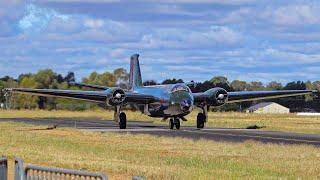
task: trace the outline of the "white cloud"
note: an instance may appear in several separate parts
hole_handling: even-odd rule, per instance
[[[109,54],[111,54],[109,55],[113,58],[125,57],[126,56],[125,51],[124,49],[116,48],[117,49],[112,49]]]
[[[55,3],[107,3],[120,2],[120,0],[32,0],[32,2],[39,2],[44,3],[42,2]]]
[[[229,0],[225,1],[219,0],[138,0],[135,2],[141,2],[148,3],[152,2],[161,3],[175,3],[173,4],[184,3],[197,4],[206,3],[219,4],[228,5],[232,5],[251,4],[257,2],[257,0]],[[124,2],[131,2],[128,0],[31,0],[34,2],[46,2],[65,3],[105,3]]]
[[[225,1],[221,0],[148,0],[148,2],[166,3],[190,3],[194,4],[205,3],[219,4],[228,5],[235,5],[248,4],[253,3],[258,1],[256,0],[229,0]]]
[[[88,17],[84,15],[66,15],[50,9],[44,8],[34,5],[30,5],[26,8],[28,9],[28,14],[22,18],[19,22],[19,26],[23,33],[33,35],[32,39],[33,38],[44,40],[48,40],[56,42],[59,41],[69,42],[76,41],[86,41],[97,42],[112,43],[117,42],[124,41],[128,42],[133,40],[137,40],[140,32],[136,31],[134,27],[131,27],[124,23],[107,19],[100,19],[96,18]]]
[[[55,0],[33,1],[35,9],[26,8],[27,12],[21,13],[18,17],[14,8],[21,6],[22,1],[0,1],[0,67],[10,67],[1,71],[0,75],[16,75],[30,71],[34,72],[41,68],[52,68],[61,73],[65,73],[71,70],[76,72],[80,78],[95,70],[104,71],[119,67],[128,68],[129,58],[132,53],[141,53],[141,62],[145,77],[158,80],[162,78],[182,78],[186,80],[206,80],[215,75],[225,75],[232,79],[244,79],[250,81],[257,80],[261,81],[278,80],[285,81],[309,79],[313,80],[320,77],[318,70],[320,65],[319,43],[320,37],[318,7],[309,3],[297,5],[290,1],[291,6],[271,1],[252,4],[259,1],[245,1],[235,0],[231,1],[205,0],[196,1],[186,0],[169,1],[171,0],[150,1],[140,0],[136,3],[127,0],[112,4],[108,3],[115,1],[83,0]],[[18,19],[22,19],[24,31],[17,30]],[[121,6],[127,2],[134,7]],[[15,36],[5,37],[13,32]],[[61,3],[44,3],[49,1]],[[20,11],[25,8],[16,8]],[[10,11],[5,8],[12,7]],[[78,2],[71,4],[67,2]],[[231,7],[227,5],[236,5]]]
[[[8,1],[0,1],[0,37],[12,36],[12,35],[16,34],[15,29],[15,25],[19,19],[20,18],[26,14],[24,7],[26,3],[25,1],[21,0],[10,0]]]
[[[202,32],[198,33],[199,32],[193,33],[188,37],[190,43],[210,44],[214,43],[223,44],[234,44],[240,42],[242,37],[240,33],[233,30],[227,27],[223,26],[211,26],[210,30],[206,32]]]
[[[24,14],[23,8],[26,3],[24,0],[9,0],[5,1],[0,1],[0,18],[5,17],[16,18],[17,16],[19,17],[23,14]]]
[[[221,26],[212,26],[209,30],[198,31],[194,31],[179,29],[169,28],[171,29],[159,29],[154,32],[150,34],[144,35],[141,40],[138,44],[136,43],[128,44],[124,47],[133,48],[144,48],[148,49],[175,48],[188,49],[192,48],[198,49],[211,47],[212,48],[221,48],[228,47],[237,46],[242,42],[242,37],[241,33],[235,31],[227,27]]]
[[[302,64],[309,63],[315,63],[320,62],[320,54],[306,54],[294,52],[290,52],[282,51],[275,49],[270,48],[265,50],[262,55],[262,58],[267,59],[272,59],[275,64],[281,64],[304,63]]]
[[[89,28],[97,29],[103,27],[105,23],[103,20],[99,19],[88,19],[84,21],[84,25]]]
[[[250,73],[244,73],[242,74],[240,73],[232,78],[243,80],[250,82],[251,81],[260,81],[264,83],[275,81],[280,82],[284,84],[289,82],[291,81],[306,80],[310,80],[314,81],[318,79],[318,73],[312,73],[304,71],[295,71],[287,72],[283,71],[285,72],[266,72],[262,73],[258,72]]]
[[[46,28],[47,28],[48,24],[54,19],[59,19],[65,21],[66,21],[70,18],[66,15],[60,14],[55,11],[46,9],[44,8],[40,8],[36,6],[31,4],[32,5],[28,5],[27,8],[28,14],[22,18],[19,22],[19,26],[22,30],[26,31],[30,30],[31,31],[40,31]]]
[[[250,8],[241,8],[236,10],[235,10],[228,13],[220,18],[219,18],[218,22],[221,23],[226,24],[241,23],[245,23],[247,19],[255,18],[252,16],[256,13]]]
[[[277,25],[312,25],[319,24],[320,22],[320,7],[317,5],[297,4],[293,5],[290,5],[277,8],[276,9],[272,8],[269,8],[261,15],[268,19],[272,22]]]
[[[147,10],[150,13],[154,13],[154,12],[162,14],[171,15],[175,15],[192,16],[200,16],[201,14],[194,12],[188,11],[177,5],[169,4],[158,4],[154,6],[155,7]]]
[[[50,22],[49,21],[45,30],[47,33],[62,34],[60,33],[68,34],[72,33],[70,34],[81,32],[83,29],[83,22],[81,19],[73,18],[75,17],[70,17],[67,21],[60,18],[52,18]]]

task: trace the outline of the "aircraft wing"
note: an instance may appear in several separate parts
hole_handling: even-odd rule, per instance
[[[96,85],[90,84],[81,83],[77,82],[69,82],[70,85],[73,85],[83,87],[91,88],[101,90],[106,90],[110,88],[110,87]]]
[[[5,91],[14,92],[18,93],[35,95],[39,96],[52,97],[58,97],[70,99],[75,99],[89,101],[99,103],[106,103],[107,99],[111,97],[113,92],[109,91],[89,91],[73,90],[69,90],[47,89],[40,89],[18,88],[7,88],[9,89],[5,89]],[[143,104],[157,101],[157,99],[153,96],[129,92],[125,92],[125,98],[124,102],[127,103],[141,103]]]
[[[228,99],[227,103],[239,102],[248,101],[261,100],[266,99],[270,99],[277,98],[294,96],[305,95],[315,93],[318,91],[308,90],[280,90],[278,91],[244,91],[232,92],[228,92]]]

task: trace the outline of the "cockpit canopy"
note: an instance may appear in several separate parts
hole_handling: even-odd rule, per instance
[[[182,91],[191,92],[190,88],[188,86],[181,84],[173,86],[172,90],[171,88],[171,93],[179,91]]]

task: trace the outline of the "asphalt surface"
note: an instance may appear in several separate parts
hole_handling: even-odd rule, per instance
[[[252,129],[243,129],[221,128],[206,128],[200,130],[194,127],[182,125],[180,130],[171,130],[165,125],[154,124],[149,122],[128,122],[127,129],[119,129],[117,124],[115,122],[111,121],[83,118],[70,119],[66,118],[53,118],[35,119],[20,118],[16,119],[0,119],[0,122],[9,121],[25,123],[37,125],[48,125],[48,127],[55,125],[58,127],[68,127],[80,129],[87,131],[100,132],[115,132],[120,133],[143,134],[147,134],[157,136],[190,138],[196,140],[202,139],[218,141],[241,142],[251,140],[267,143],[299,144],[308,144],[320,146],[320,135],[316,135],[292,133],[271,131]],[[34,129],[38,131],[42,129]]]

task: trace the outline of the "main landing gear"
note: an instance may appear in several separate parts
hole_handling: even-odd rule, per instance
[[[126,129],[127,120],[126,119],[126,114],[123,112],[122,111],[119,115],[119,128],[122,129]]]
[[[204,128],[206,120],[206,115],[205,117],[204,113],[198,113],[197,118],[197,128],[201,129]]]
[[[119,124],[119,128],[122,129],[126,129],[127,122],[126,115],[124,112],[120,112],[120,106],[117,106],[115,107],[114,120]]]
[[[170,118],[169,123],[169,127],[170,129],[174,129],[174,126],[178,131],[180,128],[180,119],[178,118]]]
[[[198,113],[197,118],[197,128],[202,129],[205,127],[205,123],[207,122],[208,116],[207,114],[208,108],[209,107],[206,106],[202,107],[202,112]]]

